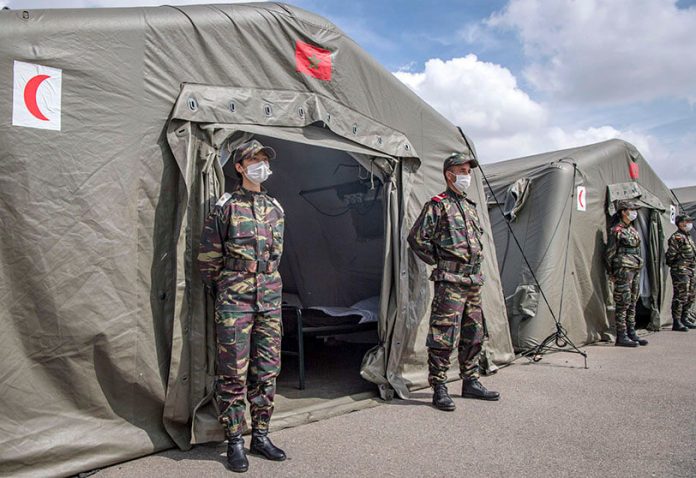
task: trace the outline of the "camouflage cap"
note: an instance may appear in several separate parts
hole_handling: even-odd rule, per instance
[[[679,214],[681,215],[677,215],[676,218],[675,223],[678,224],[682,222],[693,222],[693,218],[687,214]]]
[[[630,200],[621,200],[617,202],[617,211],[620,211],[629,209],[636,210],[634,209],[639,209],[642,207],[637,201],[628,199]]]
[[[253,156],[260,152],[264,152],[268,156],[269,160],[275,159],[276,153],[274,149],[270,147],[263,146],[259,141],[254,139],[246,142],[237,147],[234,153],[233,160],[233,164],[240,162]]]
[[[469,157],[467,153],[460,153],[454,152],[448,156],[445,160],[443,164],[443,172],[453,166],[469,163],[471,168],[475,168],[478,167],[478,161],[474,158]]]

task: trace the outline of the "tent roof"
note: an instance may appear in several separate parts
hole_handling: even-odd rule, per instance
[[[5,71],[12,72],[12,60],[32,62],[64,70],[64,114],[72,113],[70,97],[72,92],[90,102],[98,102],[96,87],[110,88],[128,97],[144,96],[154,101],[148,103],[153,117],[140,116],[141,123],[161,120],[169,115],[181,85],[187,83],[301,93],[311,92],[355,113],[360,117],[406,136],[411,145],[407,151],[388,151],[391,155],[412,156],[416,153],[422,161],[431,159],[439,162],[452,151],[469,151],[467,144],[453,125],[423,101],[333,24],[322,17],[285,4],[268,2],[251,4],[168,6],[146,8],[34,10],[8,10],[0,12],[0,61]],[[298,72],[296,66],[296,45],[299,41],[331,52],[331,80],[326,81]],[[109,77],[100,85],[86,85],[84,76],[96,70]],[[358,134],[348,134],[353,141],[372,147],[361,140],[361,125],[356,123]],[[103,55],[95,53],[100,47],[110,50]],[[133,112],[111,109],[113,115]]]
[[[690,203],[696,203],[696,186],[688,186],[686,187],[676,188],[672,190],[681,203],[685,204]]]
[[[642,156],[633,145],[622,140],[613,139],[594,144],[550,152],[502,161],[484,166],[486,173],[492,176],[503,176],[507,174],[526,175],[532,174],[534,170],[543,169],[552,163],[568,159],[576,164],[580,169],[596,167],[610,160],[625,158],[637,159]]]

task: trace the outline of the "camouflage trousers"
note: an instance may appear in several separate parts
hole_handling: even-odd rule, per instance
[[[635,328],[635,322],[636,306],[640,289],[640,270],[621,267],[616,270],[614,277],[614,289],[613,296],[615,304],[615,320],[617,333],[626,332],[628,327]]]
[[[215,319],[217,338],[217,351],[215,393],[220,415],[219,420],[229,435],[240,433],[246,429],[245,414],[245,393],[249,402],[253,429],[268,430],[269,424],[273,411],[276,380],[281,368],[280,350],[281,344],[281,310],[257,313],[251,312],[231,312],[223,310],[216,310]]]
[[[679,267],[675,267],[671,269],[671,275],[673,284],[672,315],[673,320],[681,320],[687,318],[696,298],[696,279],[694,276],[694,271],[687,268]]]
[[[464,379],[473,379],[479,377],[479,358],[484,337],[483,315],[481,305],[480,286],[469,287],[458,284],[437,281],[435,285],[435,291],[431,309],[430,328],[426,343],[428,349],[429,383],[432,386],[446,382],[451,356],[454,348],[458,346],[458,358],[460,370],[460,376]]]

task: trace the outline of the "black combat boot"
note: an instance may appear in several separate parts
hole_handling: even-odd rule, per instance
[[[247,471],[249,465],[244,448],[244,440],[241,435],[241,433],[229,436],[228,440],[227,455],[227,463],[230,470],[234,472],[242,473]]]
[[[689,320],[688,315],[683,317],[682,316],[681,323],[688,329],[696,329],[696,324],[693,322]]]
[[[454,411],[456,407],[454,402],[449,395],[447,388],[445,384],[434,384],[434,391],[432,403],[434,407],[440,410],[447,411]]]
[[[250,447],[250,453],[254,455],[259,455],[264,457],[269,460],[276,461],[283,461],[286,459],[286,455],[284,451],[273,444],[268,436],[268,430],[252,430],[252,439]]]
[[[627,336],[626,332],[617,332],[617,336],[615,345],[617,346],[628,347],[638,347],[639,343],[632,340]]]
[[[648,341],[639,337],[636,332],[634,327],[629,326],[628,329],[627,333],[627,337],[631,340],[638,343],[640,346],[644,346],[648,345]]]
[[[680,331],[687,332],[689,329],[685,326],[682,323],[679,319],[673,319],[673,323],[672,330],[675,331]]]
[[[471,398],[491,401],[495,401],[499,400],[500,396],[499,392],[487,390],[477,379],[463,379],[462,388],[462,397],[467,398]]]

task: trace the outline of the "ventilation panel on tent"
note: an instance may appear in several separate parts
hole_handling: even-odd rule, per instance
[[[512,221],[516,220],[519,212],[521,211],[529,197],[529,193],[531,182],[529,178],[521,178],[516,181],[507,189],[503,213],[506,219]]]

